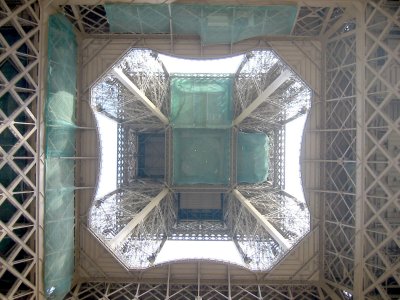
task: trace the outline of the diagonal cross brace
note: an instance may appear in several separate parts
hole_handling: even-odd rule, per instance
[[[156,107],[138,87],[124,74],[122,70],[118,68],[114,68],[113,73],[117,78],[130,92],[158,118],[164,125],[168,125],[169,121],[167,117],[162,113],[160,109]]]
[[[232,192],[236,199],[238,199],[241,203],[256,219],[262,226],[279,244],[282,248],[286,250],[290,248],[291,246],[288,240],[284,238],[278,230],[268,221],[266,217],[261,214],[251,203],[248,199],[247,199],[236,189],[235,188]]]
[[[168,188],[164,188],[161,192],[148,203],[145,208],[144,208],[120,231],[114,238],[109,241],[111,248],[113,248],[116,246],[128,236],[136,226],[146,219],[146,218],[150,213],[165,197],[169,192]]]
[[[233,121],[233,125],[236,126],[238,125],[263,103],[266,99],[276,91],[291,75],[290,71],[286,70],[284,70],[262,93],[248,106],[244,109],[240,115]]]

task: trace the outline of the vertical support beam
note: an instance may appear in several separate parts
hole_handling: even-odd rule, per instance
[[[232,300],[231,285],[231,277],[230,270],[230,266],[228,263],[227,267],[227,271],[228,283],[228,300]]]
[[[168,125],[169,121],[167,117],[158,109],[136,85],[124,74],[122,70],[118,68],[114,68],[113,71],[114,74],[123,85],[136,97],[140,100],[140,102],[148,108],[164,125]]]
[[[83,28],[80,32],[76,30],[75,34],[77,42],[77,69],[76,80],[77,78],[76,86],[77,90],[76,97],[76,114],[79,124],[83,124],[83,120],[81,105],[83,104],[82,99],[82,92],[83,88],[82,83],[83,76],[82,72],[83,60],[82,58],[83,54],[82,44],[83,38],[82,39]],[[80,264],[80,241],[79,234],[81,229],[80,214],[80,208],[81,202],[79,198],[82,197],[82,193],[88,189],[82,188],[78,188],[75,193],[75,242],[74,240],[75,248],[75,253],[74,257],[75,261],[75,266],[79,266]],[[85,131],[77,131],[76,136],[75,149],[75,153],[76,157],[71,159],[81,159],[77,157],[83,153],[82,148],[82,144],[85,141],[81,139]],[[75,162],[75,179],[80,178],[81,170],[84,168],[83,163]],[[75,271],[74,282],[79,279],[78,269],[75,267]],[[73,12],[79,14],[79,8],[75,6],[72,6]],[[83,27],[80,20],[78,20],[78,24]],[[82,185],[88,185],[83,180]],[[88,157],[82,159],[86,160]]]
[[[167,281],[167,285],[166,296],[165,300],[168,300],[170,296],[170,280],[171,270],[171,266],[172,265],[168,264],[168,268]]]
[[[279,244],[282,248],[286,250],[290,248],[290,244],[289,241],[284,238],[281,234],[249,201],[236,189],[235,188],[232,192],[233,194],[241,203],[256,219],[262,226]]]
[[[318,106],[317,111],[320,115],[319,116],[318,121],[321,127],[325,128],[327,127],[326,120],[326,99],[327,97],[325,88],[326,84],[326,78],[327,62],[326,58],[327,44],[327,39],[330,38],[326,36],[321,42],[321,59],[322,63],[321,70],[321,83],[320,90],[322,91],[321,96],[321,104]],[[325,210],[326,196],[325,192],[320,194],[321,199],[318,211],[320,219],[321,224],[318,235],[318,246],[320,254],[318,259],[320,267],[319,278],[320,282],[324,281],[325,266],[324,262],[325,252],[324,244],[325,246],[325,237],[324,233],[325,229]],[[321,153],[325,152],[326,146],[326,133],[321,131],[320,141],[321,139],[320,145],[325,145],[321,147]],[[320,165],[321,167],[320,172],[320,179],[319,186],[323,186],[322,183],[322,177],[324,176],[325,172],[326,163],[325,162]],[[314,197],[318,197],[316,192],[314,192]]]
[[[365,154],[367,150],[365,147],[365,86],[365,36],[366,32],[365,15],[365,8],[366,4],[363,2],[356,2],[356,28],[356,185],[355,190],[356,194],[355,201],[355,241],[354,276],[354,298],[360,300],[364,299],[364,264],[364,202],[366,198],[365,193]]]
[[[113,248],[128,236],[131,231],[139,224],[146,219],[146,218],[149,214],[165,197],[168,193],[170,191],[166,188],[164,188],[156,197],[151,200],[149,204],[132,219],[114,238],[109,242],[111,247]]]
[[[37,111],[36,116],[37,120],[36,157],[37,162],[36,171],[36,246],[36,254],[37,258],[36,267],[36,299],[45,299],[44,286],[44,214],[45,216],[44,207],[45,198],[44,200],[45,164],[45,150],[43,142],[45,138],[44,109],[44,103],[46,95],[47,64],[48,46],[48,18],[51,12],[46,0],[40,0],[38,6],[40,19],[39,23],[40,28],[39,33],[39,67],[38,90]]]
[[[71,7],[73,14],[77,21],[78,26],[81,33],[85,33],[85,31],[82,22],[82,17],[80,13],[79,8],[77,5],[71,5]],[[80,66],[82,66],[81,64]]]
[[[198,262],[197,265],[197,295],[196,300],[201,300],[200,293],[200,282],[201,284],[200,279],[200,262]]]
[[[238,125],[246,118],[271,95],[289,78],[291,74],[289,70],[284,70],[259,96],[247,107],[243,110],[241,114],[233,121],[233,125],[236,126]]]

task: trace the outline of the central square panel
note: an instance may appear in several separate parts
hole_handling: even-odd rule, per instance
[[[177,185],[190,184],[210,184],[227,185],[230,181],[230,167],[231,153],[230,149],[231,129],[173,129],[173,183]]]
[[[233,113],[232,110],[232,90],[233,78],[228,76],[217,76],[209,74],[194,75],[186,74],[184,75],[174,75],[171,79],[171,123],[174,128],[230,128],[232,124]]]
[[[228,185],[230,181],[231,141],[231,128],[233,115],[232,110],[232,88],[233,78],[229,76],[208,74],[184,74],[171,76],[171,113],[170,118],[173,131],[173,185],[204,184]]]

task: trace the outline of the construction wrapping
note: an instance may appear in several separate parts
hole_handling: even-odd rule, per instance
[[[239,132],[237,142],[237,181],[241,183],[260,183],[267,180],[269,167],[269,139],[267,135],[263,133],[251,133]]]
[[[297,6],[287,5],[255,6],[231,5],[206,5],[172,4],[157,5],[147,4],[106,4],[105,7],[108,21],[110,25],[110,31],[114,33],[164,34],[195,35],[200,36],[202,43],[206,45],[215,44],[229,44],[253,37],[262,36],[285,35],[290,34],[294,24],[297,12]]]
[[[48,47],[47,92],[45,107],[45,182],[44,252],[44,283],[47,299],[63,299],[65,295],[70,289],[74,271],[74,180],[75,164],[73,158],[75,154],[75,145],[76,125],[75,121],[77,44],[72,26],[64,15],[57,14],[49,17]]]

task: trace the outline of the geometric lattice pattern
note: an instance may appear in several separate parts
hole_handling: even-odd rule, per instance
[[[87,283],[79,284],[66,299],[85,299],[89,298],[100,299],[117,299],[120,297],[125,297],[131,299],[169,299],[173,300],[184,299],[208,299],[217,300],[230,299],[234,300],[245,299],[269,299],[273,300],[288,299],[304,300],[319,299],[332,300],[337,298],[330,297],[322,288],[310,285],[303,286],[289,285],[236,285],[232,286],[203,284],[199,285],[172,284],[170,285],[162,284],[118,283],[89,282]],[[290,294],[290,298],[286,296]]]
[[[400,212],[399,208],[400,184],[399,152],[400,146],[400,94],[399,90],[400,62],[399,54],[400,44],[399,16],[400,10],[398,3],[387,1],[369,1],[362,9],[358,18],[343,25],[330,37],[327,44],[326,123],[327,158],[332,162],[326,162],[325,225],[325,280],[333,287],[340,287],[348,292],[336,291],[344,299],[352,294],[358,299],[392,299],[397,297],[400,284],[400,251],[399,228]]]
[[[36,172],[40,164],[38,154],[39,145],[37,141],[39,118],[37,113],[40,109],[39,99],[39,25],[40,21],[38,5],[33,1],[24,1],[19,6],[0,0],[0,175],[0,299],[39,299],[39,292],[37,288],[41,280],[41,264],[38,259],[41,255],[41,249],[37,239],[42,229],[41,221],[38,217],[38,206],[40,194],[38,189],[39,179]]]
[[[169,277],[158,275],[157,280],[140,280],[141,274],[125,273],[124,282],[113,280],[113,274],[96,270],[97,279],[77,284],[71,291],[68,299],[109,298],[152,299],[159,298],[182,299],[200,297],[204,299],[287,299],[344,299],[397,299],[400,284],[399,275],[399,176],[399,72],[399,5],[397,1],[381,0],[353,1],[317,1],[305,0],[300,2],[295,24],[291,33],[294,45],[302,44],[313,47],[323,40],[321,53],[325,58],[323,66],[314,65],[324,81],[321,98],[323,102],[317,108],[323,107],[322,126],[312,129],[312,134],[319,135],[324,143],[320,159],[314,164],[320,164],[323,185],[309,192],[323,204],[324,222],[322,258],[324,272],[321,281],[276,284],[240,285],[241,277],[231,278],[225,283],[206,284],[199,280],[166,284],[177,275],[173,268]],[[47,7],[34,0],[10,1],[0,0],[0,255],[0,298],[13,299],[43,299],[42,243],[43,217],[41,210],[43,191],[41,170],[43,166],[40,129],[43,94],[40,90],[43,78],[39,68],[39,54],[44,48],[39,37],[40,15],[46,16]],[[50,5],[64,4],[59,8],[80,32],[88,34],[108,34],[110,30],[103,5],[73,5],[55,0]],[[143,36],[133,39],[88,39],[102,49],[115,48],[118,42],[127,49],[133,42],[144,47],[154,46],[172,53],[184,53],[189,43],[182,45],[177,37],[171,35],[156,42]],[[197,45],[196,55],[207,53],[219,55],[241,51],[240,45],[233,44],[217,52],[203,45]],[[259,47],[270,47],[269,39],[255,39],[253,44],[246,44],[246,51]],[[257,273],[253,281],[269,280],[271,273]],[[104,68],[109,58],[113,63],[119,54],[111,53],[97,69]],[[96,53],[87,51],[86,62],[95,59]],[[81,261],[89,261],[83,251]],[[270,45],[277,45],[280,41],[272,41]],[[298,40],[304,37],[315,39]],[[229,274],[229,266],[224,272]]]
[[[356,31],[352,30],[343,37],[339,34],[328,41],[327,45],[326,68],[326,126],[325,130],[326,148],[326,159],[332,161],[326,164],[325,183],[325,189],[332,193],[325,193],[325,225],[324,229],[325,243],[324,249],[325,279],[348,288],[353,287],[355,244],[355,200],[356,180],[355,176],[356,156],[356,46]],[[340,30],[344,31],[342,26]]]
[[[366,26],[360,33],[365,39],[366,46],[363,50],[365,74],[363,101],[365,114],[363,118],[363,142],[362,146],[365,150],[361,167],[362,174],[365,179],[362,197],[363,200],[361,214],[358,218],[363,221],[360,229],[359,248],[364,264],[357,270],[363,274],[363,285],[359,287],[363,292],[365,298],[374,297],[389,299],[399,295],[400,277],[400,150],[400,10],[399,3],[387,1],[372,1],[366,5]]]

